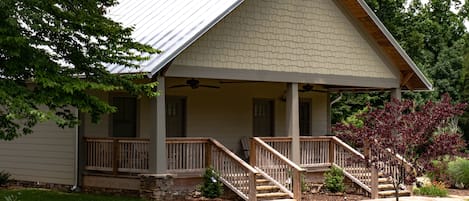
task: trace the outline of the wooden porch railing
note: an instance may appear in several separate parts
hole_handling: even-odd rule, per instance
[[[258,137],[254,137],[251,141],[251,148],[250,161],[251,165],[258,169],[263,176],[279,186],[281,190],[287,193],[296,200],[301,200],[301,182],[302,176],[306,171],[291,161],[279,152],[264,142]],[[285,151],[286,149],[282,149]]]
[[[209,142],[208,138],[166,138],[166,146],[168,159],[167,160],[168,165],[167,166],[168,172],[173,173],[195,173],[193,172],[202,173],[208,167],[207,160],[208,160],[207,156],[209,156],[208,149],[207,145]]]
[[[87,158],[85,169],[89,170],[106,171],[112,171],[113,175],[119,172],[138,173],[144,173],[148,172],[148,145],[149,141],[146,139],[124,138],[85,138]]]
[[[206,138],[167,138],[168,173],[202,173],[207,168],[211,166],[220,174],[220,178],[222,182],[236,193],[243,199],[256,201],[256,175],[259,174],[257,170],[253,168],[214,139]],[[124,173],[144,173],[148,172],[149,166],[148,147],[149,139],[109,138],[85,138],[87,157],[85,169],[90,170],[112,172],[113,174]]]

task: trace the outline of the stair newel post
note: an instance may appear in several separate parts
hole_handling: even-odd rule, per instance
[[[256,174],[252,172],[249,172],[249,200],[252,201],[257,201],[257,197],[256,192],[257,194],[256,185]]]
[[[334,158],[335,153],[335,149],[334,147],[335,143],[334,138],[330,138],[329,143],[329,161],[331,165],[332,166],[335,162],[334,160],[335,156]]]
[[[377,199],[378,197],[378,184],[379,186],[378,177],[378,171],[375,165],[373,165],[373,160],[372,149],[370,145],[366,143],[364,146],[364,152],[368,159],[370,164],[371,174],[371,198],[373,199]]]
[[[249,175],[249,200],[257,201],[257,197],[256,180],[256,174],[252,172],[250,172]],[[254,138],[251,138],[250,141],[249,160],[250,165],[253,167],[255,167],[257,158],[256,157],[256,143]]]
[[[257,164],[256,165],[257,157],[256,150],[257,146],[256,148],[256,143],[254,138],[251,138],[250,142],[249,161],[251,166],[255,167]]]
[[[293,169],[293,179],[292,177],[293,185],[293,189],[294,199],[298,201],[301,200],[302,191],[301,190],[301,176],[302,172],[295,169]]]

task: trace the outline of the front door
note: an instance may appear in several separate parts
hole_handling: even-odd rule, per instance
[[[254,99],[253,106],[253,136],[260,137],[266,137],[273,136],[274,134],[274,110],[273,112],[274,101],[270,99]]]
[[[299,117],[300,135],[303,136],[310,136],[311,134],[311,101],[309,100],[300,100],[299,105]]]
[[[186,98],[184,97],[171,97],[171,96],[166,98],[166,136],[169,137],[185,137],[186,135]]]

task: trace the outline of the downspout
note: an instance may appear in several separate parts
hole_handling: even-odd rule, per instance
[[[75,151],[74,170],[74,174],[75,172],[73,185],[70,189],[70,191],[75,192],[79,192],[80,190],[78,186],[78,181],[80,177],[79,168],[79,155],[80,157],[79,150],[79,137],[80,133],[79,128],[80,125],[76,125],[75,128]],[[81,122],[81,118],[79,118],[79,112],[78,107],[75,112],[75,114],[79,121]]]
[[[338,97],[330,103],[331,108],[332,106],[332,105],[341,100],[343,96],[343,95],[341,92],[339,97]]]

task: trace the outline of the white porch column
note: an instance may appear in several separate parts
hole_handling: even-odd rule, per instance
[[[391,98],[395,98],[399,100],[401,100],[401,88],[394,88],[392,89],[391,90]]]
[[[153,120],[152,129],[153,133],[150,137],[149,154],[149,163],[150,173],[163,174],[167,173],[167,166],[166,143],[166,117],[165,94],[165,76],[157,76],[157,82],[159,83],[157,88],[161,95],[151,99],[151,104],[152,122]]]
[[[286,107],[287,130],[288,136],[292,137],[292,161],[297,164],[300,164],[300,142],[299,135],[300,131],[299,124],[299,108],[298,87],[298,83],[288,83],[287,88],[286,104],[287,108]]]

